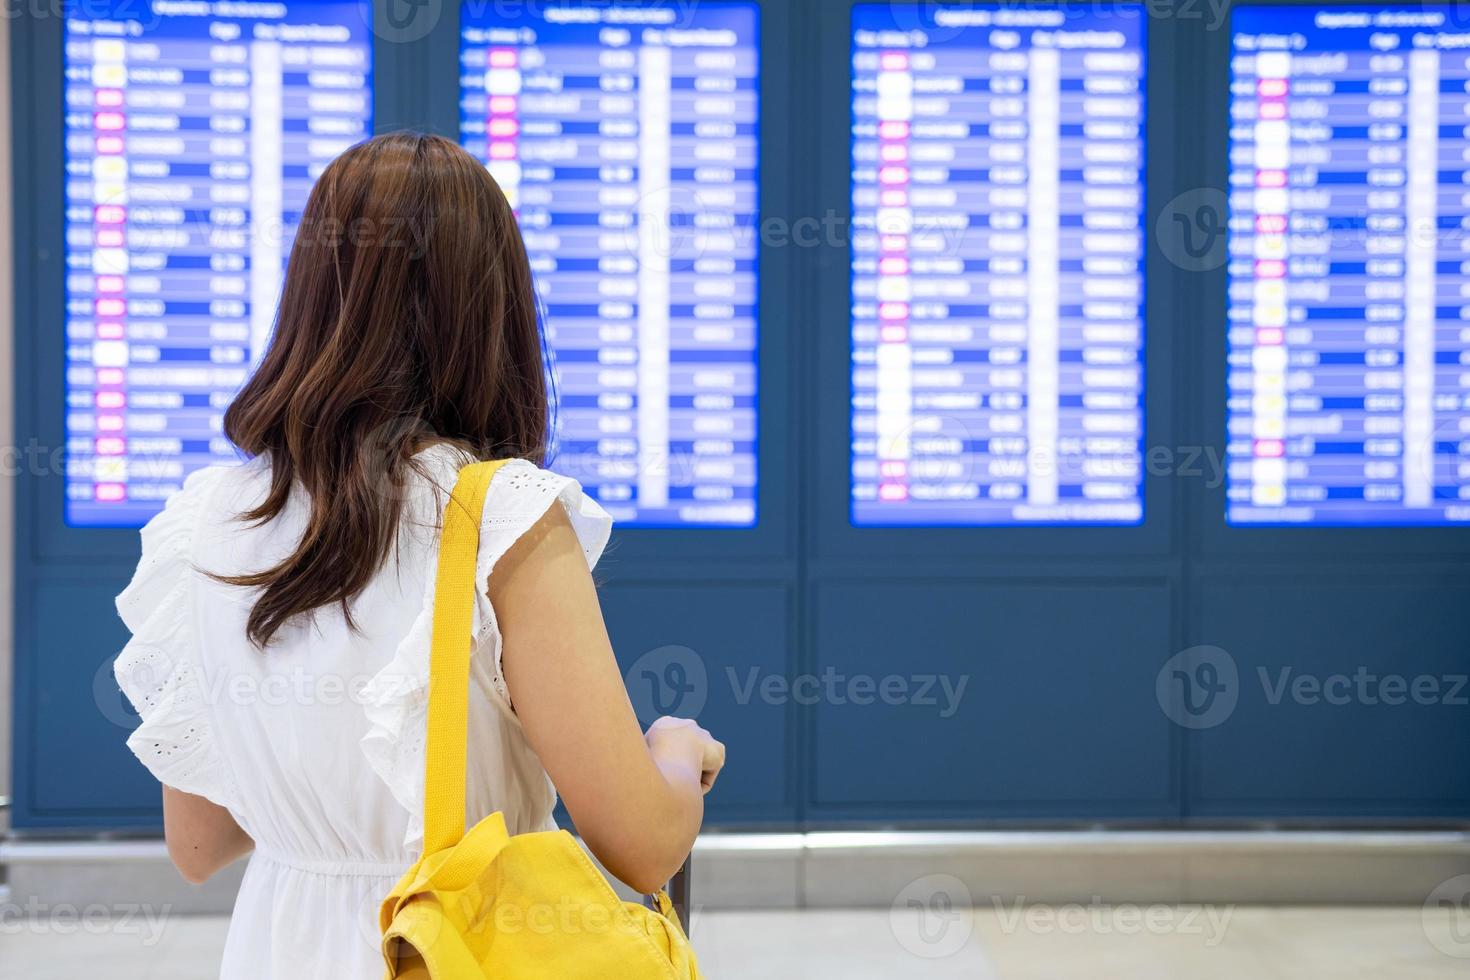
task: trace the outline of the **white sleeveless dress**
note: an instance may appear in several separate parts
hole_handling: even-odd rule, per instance
[[[271,477],[267,459],[198,471],[143,530],[143,559],[116,607],[133,636],[115,663],[118,683],[143,719],[127,745],[160,782],[225,806],[256,843],[234,911],[220,975],[223,980],[377,980],[384,972],[377,946],[377,905],[421,849],[424,747],[438,524],[461,458],[443,446],[416,457],[430,477],[412,476],[403,498],[404,516],[395,553],[352,606],[353,632],[338,606],[283,629],[265,653],[249,644],[244,631],[252,593],[208,577],[264,569],[293,551],[308,517],[304,494],[293,497],[280,518],[252,528],[235,517],[264,498]],[[468,821],[502,810],[512,834],[551,828],[555,791],[513,712],[500,668],[500,635],[484,587],[476,613],[470,728]],[[495,476],[483,515],[478,574],[484,584],[498,558],[555,503],[564,506],[592,566],[606,545],[612,521],[572,480],[514,460]]]

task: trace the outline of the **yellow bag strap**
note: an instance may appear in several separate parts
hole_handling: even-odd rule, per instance
[[[486,586],[476,579],[480,525],[485,499],[494,476],[507,460],[468,464],[459,473],[444,515],[434,595],[426,752],[424,828],[424,854],[431,854],[457,845],[465,833],[469,675],[476,590]]]

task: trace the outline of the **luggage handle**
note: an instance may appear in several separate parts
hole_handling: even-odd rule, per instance
[[[692,853],[671,879],[664,890],[687,937],[693,934],[689,917],[690,905]],[[646,896],[644,902],[647,907],[655,911],[659,910],[658,900],[656,896]]]
[[[687,937],[692,934],[692,924],[689,917],[690,907],[690,884],[692,861],[692,854],[685,859],[679,871],[675,873],[668,887],[670,898]]]

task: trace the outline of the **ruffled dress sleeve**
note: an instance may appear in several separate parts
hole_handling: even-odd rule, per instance
[[[578,481],[540,468],[524,460],[508,462],[493,479],[482,515],[478,558],[472,675],[513,726],[518,729],[501,665],[502,648],[494,610],[487,596],[488,579],[497,561],[556,504],[565,509],[591,569],[597,563],[608,541],[613,520],[601,506],[584,494]],[[438,554],[437,537],[426,558],[424,601],[420,611],[390,663],[367,683],[362,698],[370,728],[359,744],[369,763],[411,817],[405,843],[413,848],[422,837],[426,732],[435,582]],[[537,763],[523,744],[499,745],[503,757],[497,760],[498,768],[529,783],[524,770]],[[476,745],[471,756],[498,747]],[[518,801],[504,799],[501,805],[513,809]]]
[[[191,588],[198,573],[193,564],[192,543],[201,512],[221,468],[213,467],[195,472],[142,531],[142,556],[131,582],[116,599],[117,612],[133,636],[115,660],[114,673],[120,687],[142,720],[126,742],[130,750],[161,783],[230,808],[236,797],[233,778],[213,734],[197,638],[194,634]]]
[[[590,569],[595,568],[610,537],[612,519],[602,507],[585,495],[578,481],[518,461],[505,466],[497,476],[488,494],[481,526],[481,538],[477,564],[478,600],[475,621],[480,646],[497,629],[494,611],[488,597],[487,586],[493,568],[516,541],[542,519],[554,503],[560,503],[565,509]],[[487,665],[497,690],[509,705],[510,698],[501,667],[501,648],[497,633],[492,659]]]

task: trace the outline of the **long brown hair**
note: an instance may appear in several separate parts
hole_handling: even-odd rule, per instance
[[[282,513],[295,486],[305,489],[311,512],[296,551],[273,568],[220,580],[261,590],[248,617],[247,635],[262,648],[293,617],[339,603],[351,623],[349,605],[381,568],[394,544],[400,517],[400,493],[416,452],[431,442],[451,442],[476,459],[519,457],[542,463],[550,425],[544,346],[526,252],[510,204],[484,166],[450,140],[425,134],[383,135],[348,150],[328,166],[310,194],[289,259],[273,340],[258,369],[225,413],[224,432],[246,455],[269,455],[272,485],[264,501],[241,516],[246,522],[265,523]]]

